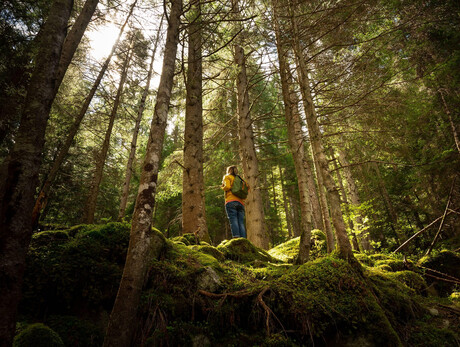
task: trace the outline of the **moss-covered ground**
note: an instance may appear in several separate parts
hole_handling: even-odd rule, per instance
[[[427,268],[454,276],[459,254],[439,252],[418,262],[387,254],[354,254],[362,266],[361,270],[332,254],[326,255],[322,232],[315,232],[312,241],[312,259],[302,266],[293,265],[299,239],[291,240],[268,251],[260,250],[245,239],[232,239],[214,247],[188,235],[168,240],[160,259],[148,259],[148,271],[140,307],[136,343],[140,346],[420,346],[457,346],[460,314],[458,285],[442,286],[427,274]],[[100,346],[109,314],[118,288],[129,239],[129,224],[111,223],[97,226],[77,226],[70,229],[43,231],[34,235],[29,253],[17,336],[35,323],[43,323],[58,335],[66,346]]]

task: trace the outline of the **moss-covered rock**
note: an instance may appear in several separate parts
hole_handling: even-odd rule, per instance
[[[362,253],[354,253],[355,258],[363,265],[369,266],[373,266],[375,265],[375,261],[366,254]]]
[[[45,243],[40,240],[41,236],[32,242],[28,254],[23,289],[23,297],[20,307],[21,312],[40,316],[44,313],[65,315],[72,314],[76,309],[87,314],[101,310],[110,310],[116,295],[124,264],[129,240],[130,224],[118,223],[109,223],[104,225],[81,228],[75,237],[66,239],[62,238]],[[59,233],[58,231],[44,233]]]
[[[296,237],[272,248],[273,249],[268,250],[268,253],[275,258],[280,260],[283,262],[294,263],[297,256],[298,256],[300,237]],[[321,230],[315,229],[311,231],[310,258],[312,260],[327,254],[327,249],[326,236]]]
[[[387,345],[397,346],[401,344],[400,339],[387,318],[384,311],[379,305],[364,279],[346,261],[329,256],[307,263],[279,278],[274,289],[282,300],[281,309],[284,316],[284,321],[291,321],[296,317],[297,321],[292,329],[297,329],[304,332],[302,337],[306,343],[309,338],[319,341],[331,338],[330,344],[339,333],[345,341],[347,336],[368,336],[372,346]]]
[[[404,284],[408,287],[412,289],[418,294],[426,295],[426,291],[427,287],[426,283],[424,279],[421,275],[417,273],[412,271],[405,270],[403,271],[399,271],[393,272],[386,274],[387,278],[394,279]]]
[[[225,259],[225,257],[223,253],[215,247],[208,245],[203,245],[199,244],[201,245],[194,245],[190,246],[193,250],[210,255],[217,259],[219,261],[224,261]]]
[[[389,255],[381,253],[376,253],[378,254],[372,254],[368,257],[374,261],[385,260],[390,260],[392,259]]]
[[[401,322],[408,322],[415,319],[418,315],[422,314],[423,310],[421,304],[416,295],[415,291],[402,282],[400,277],[391,272],[387,272],[376,268],[366,268],[365,275],[367,276],[370,287],[377,298],[381,307],[384,309],[386,315],[394,327],[401,324]]]
[[[224,254],[225,258],[235,261],[243,263],[248,263],[256,261],[269,262],[278,262],[280,261],[271,256],[268,252],[253,245],[250,241],[245,238],[236,238],[229,240],[225,240],[216,248]]]
[[[63,347],[65,346],[62,340],[58,334],[50,328],[45,325],[41,323],[36,323],[30,325],[26,328],[14,338],[13,347]]]
[[[410,267],[414,267],[409,264],[407,260],[406,261],[398,259],[385,259],[381,260],[376,260],[374,266],[378,267],[381,266],[386,266],[390,269],[387,271],[402,271],[406,270]]]
[[[271,256],[284,262],[293,263],[295,258],[298,254],[299,248],[300,237],[297,237],[271,248],[268,252]]]
[[[186,233],[182,235],[170,239],[174,242],[179,242],[184,244],[187,245],[198,245],[200,244],[200,240],[199,239],[195,234],[191,233]]]
[[[34,246],[43,246],[54,242],[58,243],[65,242],[69,240],[69,235],[66,231],[58,230],[51,230],[49,231],[44,231],[36,233],[35,232],[32,236],[31,244]]]
[[[419,260],[418,265],[424,268],[426,281],[429,286],[433,285],[439,295],[445,297],[449,296],[452,292],[455,286],[455,283],[447,281],[443,281],[436,278],[445,278],[449,280],[455,279],[460,280],[460,255],[457,253],[449,251],[442,251],[436,254],[424,257]]]

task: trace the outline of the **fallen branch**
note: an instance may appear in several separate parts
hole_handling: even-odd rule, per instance
[[[441,272],[436,270],[419,265],[416,266],[419,267],[419,268],[433,272],[448,278],[455,283],[460,283],[460,279],[459,279],[455,277]]]
[[[396,250],[392,252],[395,253],[397,252],[405,246],[413,239],[433,225],[441,219],[442,219],[444,215],[439,217],[428,225],[416,233],[407,240],[396,249]],[[460,210],[458,209],[454,209],[456,210],[449,210],[446,214],[446,216],[450,214],[450,213],[454,213]]]
[[[426,253],[426,255],[429,255],[433,248],[436,243],[436,242],[444,224],[445,220],[445,218],[449,209],[449,207],[451,200],[452,195],[455,183],[455,179],[454,177],[450,191],[444,213],[443,214],[440,225],[436,234],[433,240]]]
[[[198,290],[199,293],[208,297],[217,299],[218,298],[225,298],[229,296],[232,297],[239,298],[248,296],[254,293],[252,292],[251,292],[245,289],[246,290],[243,290],[231,293],[224,293],[218,294],[202,290]]]

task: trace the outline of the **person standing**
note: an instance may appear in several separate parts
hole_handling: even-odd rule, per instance
[[[234,183],[235,178],[238,174],[238,170],[236,166],[228,166],[227,169],[227,174],[223,178],[222,184],[221,188],[225,191],[225,207],[227,215],[230,225],[233,239],[240,237],[247,238],[246,229],[244,223],[245,212],[244,203],[244,199],[237,196],[232,193],[232,187]]]

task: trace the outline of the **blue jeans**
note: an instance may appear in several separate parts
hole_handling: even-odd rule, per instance
[[[233,238],[240,237],[246,238],[246,231],[244,223],[245,211],[244,206],[240,202],[236,201],[232,201],[225,204],[226,211],[230,224],[232,235]]]

